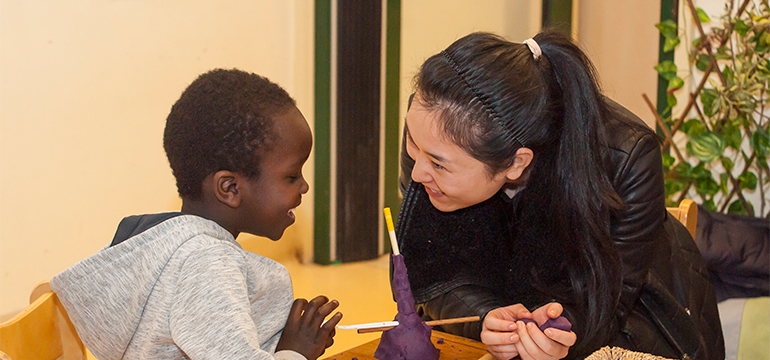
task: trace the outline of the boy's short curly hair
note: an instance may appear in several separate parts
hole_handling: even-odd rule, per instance
[[[176,181],[179,194],[182,198],[200,199],[202,195],[202,182],[209,174],[222,170],[228,170],[256,180],[259,175],[260,155],[271,146],[273,117],[278,113],[294,106],[295,102],[285,90],[265,77],[235,69],[216,69],[201,75],[189,85],[173,106],[167,118],[163,141],[165,150]]]

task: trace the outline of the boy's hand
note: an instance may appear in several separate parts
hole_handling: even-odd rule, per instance
[[[340,305],[336,300],[330,301],[324,296],[319,296],[308,302],[304,299],[296,299],[293,304],[288,317],[287,322],[277,346],[276,351],[283,350],[293,350],[303,355],[309,360],[314,360],[321,356],[327,348],[333,344],[333,337],[335,333],[335,327],[342,317],[341,313],[336,313],[324,324],[323,320]]]

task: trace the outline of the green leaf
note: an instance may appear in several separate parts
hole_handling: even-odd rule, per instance
[[[710,19],[703,9],[697,7],[696,12],[701,23],[711,22],[710,21]]]
[[[705,165],[703,162],[692,168],[692,175],[696,178],[707,178],[711,177],[711,173],[707,170],[705,169]]]
[[[710,175],[708,178],[700,178],[696,180],[696,192],[702,196],[707,195],[713,196],[715,194],[719,192],[720,188],[719,184],[713,179]]]
[[[684,80],[677,76],[672,79],[670,79],[668,84],[667,93],[670,94],[674,92],[676,90],[684,86]]]
[[[762,55],[768,51],[768,48],[770,44],[770,34],[766,33],[762,33],[762,34],[756,37],[755,46],[754,50],[757,54]]]
[[[757,161],[756,163],[759,168],[767,170],[768,168],[768,163],[767,158],[765,155],[759,156],[761,155],[757,155]]]
[[[671,93],[667,93],[667,106],[670,108],[672,108],[677,105],[678,101],[675,95]]]
[[[702,134],[708,131],[703,123],[698,119],[689,119],[682,124],[680,130],[690,137],[694,137]]]
[[[734,22],[735,26],[734,27],[734,31],[738,33],[741,37],[745,37],[748,31],[751,27],[744,22],[744,21],[740,19],[736,19]]]
[[[655,25],[659,30],[661,34],[664,38],[669,39],[678,38],[677,29],[677,25],[672,19],[667,19]]]
[[[714,199],[709,199],[707,200],[706,200],[701,204],[707,211],[716,212],[717,210],[716,206],[713,200]]]
[[[654,68],[659,74],[661,76],[667,80],[670,80],[677,77],[677,67],[673,61],[667,60],[656,65]]]
[[[720,187],[723,193],[726,194],[728,193],[728,182],[730,175],[729,173],[721,173],[720,176]]]
[[[759,127],[750,137],[750,146],[758,156],[766,156],[770,150],[770,136],[766,130]]]
[[[689,155],[693,156],[703,162],[709,163],[719,158],[725,150],[726,146],[725,141],[717,134],[711,132],[707,132],[690,139],[686,146]]]
[[[728,66],[725,66],[722,72],[723,72],[723,76],[727,85],[726,87],[729,88],[733,87],[735,84],[735,76],[734,72],[732,68]]]
[[[678,38],[673,38],[671,39],[667,38],[664,42],[664,46],[663,51],[665,52],[669,52],[675,49],[677,45],[681,44],[680,43],[680,39]]]
[[[749,215],[748,211],[746,209],[743,204],[741,200],[736,200],[730,204],[727,211],[729,215],[730,214],[745,215],[745,216]]]
[[[692,47],[694,48],[698,48],[702,42],[700,37],[699,37],[692,41]]]
[[[742,173],[738,178],[740,184],[740,188],[742,189],[755,190],[758,182],[757,176],[751,171],[747,171]]]
[[[663,153],[662,156],[662,161],[664,168],[668,169],[669,168],[675,163],[675,158],[668,153]]]
[[[674,168],[674,169],[676,173],[679,177],[687,179],[689,178],[693,178],[693,168],[689,163],[684,162],[677,164]]]
[[[696,63],[696,68],[701,71],[705,72],[710,62],[710,57],[706,54],[702,54],[698,56]]]
[[[742,150],[741,149],[741,154],[745,163],[749,163],[750,161],[750,160],[747,154]]]
[[[717,48],[716,54],[714,54],[714,57],[718,60],[724,60],[731,59],[732,57],[730,53],[730,49],[726,46],[722,46]]]
[[[668,197],[669,196],[678,192],[684,189],[684,183],[680,181],[676,180],[665,180],[664,183],[665,189],[665,193]]]
[[[712,117],[714,115],[711,111],[714,100],[718,97],[718,93],[713,89],[704,88],[700,94],[700,98],[703,105],[704,114],[708,117]]]
[[[727,173],[728,173],[733,169],[734,165],[733,161],[727,157],[723,157],[725,156],[721,157],[721,162]]]
[[[770,75],[770,59],[765,59],[756,65],[759,73],[763,75]]]
[[[742,134],[739,126],[725,126],[722,130],[721,134],[724,138],[727,146],[729,146],[735,149],[739,149],[742,141]]]

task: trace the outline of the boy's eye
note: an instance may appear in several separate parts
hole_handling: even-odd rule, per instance
[[[431,162],[434,168],[438,170],[446,170],[446,168],[441,165],[438,164],[434,162]]]

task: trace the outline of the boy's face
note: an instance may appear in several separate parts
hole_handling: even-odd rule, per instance
[[[256,235],[267,237],[273,240],[278,240],[282,235],[285,229],[295,222],[294,209],[300,205],[302,195],[308,192],[309,186],[302,174],[302,167],[308,158],[312,147],[312,136],[309,126],[296,106],[278,113],[274,118],[274,132],[278,137],[273,140],[271,149],[262,154],[261,169],[258,179],[247,182],[243,188],[242,200],[243,214],[243,231]]]

